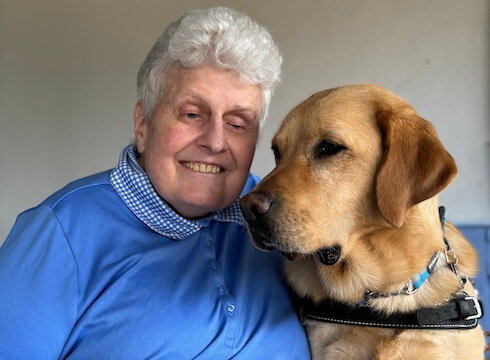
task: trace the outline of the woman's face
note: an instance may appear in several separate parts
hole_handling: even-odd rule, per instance
[[[159,195],[182,216],[188,218],[202,217],[211,212],[220,210],[230,205],[239,196],[246,182],[257,142],[262,105],[262,93],[260,85],[244,84],[237,75],[230,71],[206,65],[194,69],[174,68],[167,78],[167,88],[151,120],[145,120],[143,116],[144,110],[140,101],[134,107],[134,126],[137,148],[141,155],[139,161]]]

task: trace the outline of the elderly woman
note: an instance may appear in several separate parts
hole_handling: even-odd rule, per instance
[[[215,8],[204,11],[191,11],[168,27],[150,51],[138,74],[138,101],[133,110],[135,144],[123,149],[117,168],[70,183],[36,207],[21,214],[0,251],[0,358],[5,359],[208,359],[304,359],[309,357],[306,338],[288,296],[288,290],[281,276],[280,258],[276,253],[260,253],[251,246],[237,202],[240,195],[253,187],[258,181],[249,172],[261,124],[266,117],[271,95],[279,78],[281,58],[268,32],[244,15],[225,8]]]

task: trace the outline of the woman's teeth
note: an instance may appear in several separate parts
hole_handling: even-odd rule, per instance
[[[205,173],[219,173],[221,170],[221,168],[217,166],[211,165],[200,164],[187,162],[182,164],[183,165],[195,171]]]

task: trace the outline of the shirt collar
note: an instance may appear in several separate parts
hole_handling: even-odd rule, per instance
[[[113,187],[131,211],[143,222],[149,227],[160,234],[173,239],[182,239],[197,232],[208,223],[210,219],[222,222],[235,222],[245,227],[245,223],[239,205],[239,199],[223,210],[215,212],[204,218],[192,220],[184,218],[175,212],[162,200],[153,187],[145,171],[138,165],[135,144],[126,147],[121,153],[118,165],[112,172],[110,177],[110,181]]]

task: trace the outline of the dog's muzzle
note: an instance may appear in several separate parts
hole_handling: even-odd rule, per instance
[[[271,208],[273,204],[272,198],[266,194],[252,192],[243,197],[240,201],[240,204],[244,218],[248,224],[248,228],[254,243],[259,249],[266,250],[271,250],[277,247],[277,243],[274,235],[271,230],[270,219]]]
[[[271,250],[275,248],[279,248],[277,240],[271,228],[271,214],[273,213],[274,199],[269,194],[256,192],[251,192],[245,196],[240,200],[240,204],[245,220],[247,221],[250,234],[255,245],[262,250]],[[339,261],[341,254],[341,248],[338,244],[333,246],[318,249],[314,254],[319,261],[325,265],[334,265]],[[294,261],[296,257],[295,253],[283,252],[283,254],[289,261]]]
[[[250,224],[259,221],[267,216],[272,204],[272,200],[271,197],[261,193],[249,193],[240,200],[240,204],[245,220]]]

